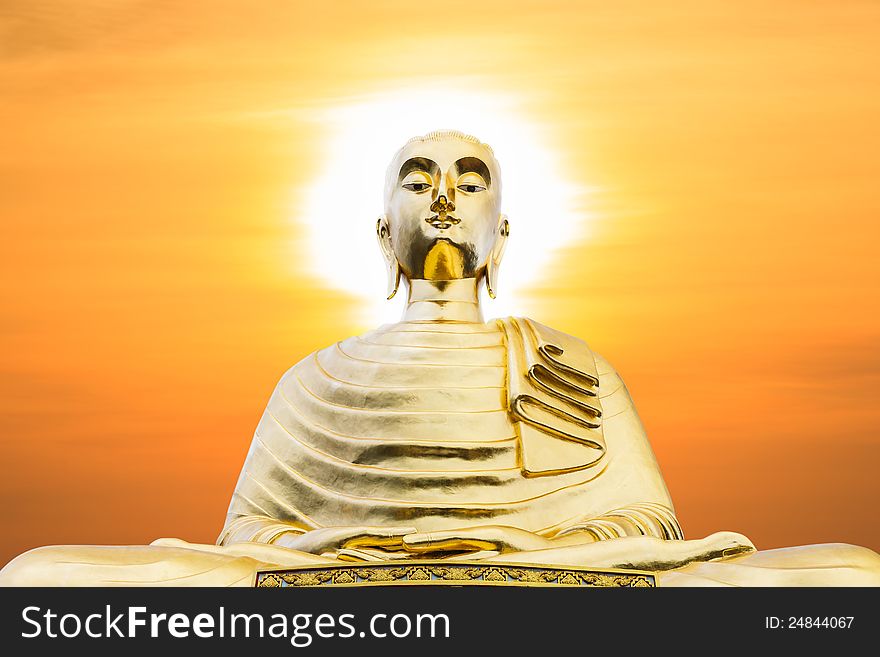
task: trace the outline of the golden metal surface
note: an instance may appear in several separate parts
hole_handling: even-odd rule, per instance
[[[360,585],[428,582],[583,585],[649,582],[664,585],[880,585],[880,556],[868,549],[845,545],[827,545],[758,552],[743,535],[723,531],[698,540],[684,540],[665,483],[630,395],[615,368],[582,341],[522,316],[484,321],[478,290],[484,282],[493,298],[510,225],[501,208],[501,171],[490,148],[470,136],[444,131],[409,141],[394,157],[386,175],[385,212],[375,225],[388,276],[389,299],[404,282],[408,298],[402,320],[323,348],[303,358],[281,377],[258,425],[216,545],[201,545],[168,538],[140,547],[65,546],[42,548],[21,555],[2,570],[0,583],[43,585]]]
[[[528,352],[517,349],[519,365],[508,368],[509,349],[500,323],[446,322],[441,332],[422,321],[393,324],[329,347],[300,362],[282,377],[261,420],[231,503],[227,532],[237,540],[254,540],[238,526],[259,516],[293,523],[297,529],[358,525],[415,527],[418,532],[502,524],[547,536],[573,525],[637,503],[670,510],[665,516],[674,525],[669,496],[627,392],[611,368],[598,368],[588,347],[570,337],[556,367],[534,347]],[[467,283],[474,294],[477,284],[472,278],[432,293],[450,299],[443,311],[458,316],[454,292]],[[551,339],[538,323],[509,319],[506,323],[529,331],[529,341]],[[655,507],[642,508],[648,533],[666,537],[665,525],[651,517]],[[562,377],[578,382],[599,381],[588,400]],[[535,376],[538,366],[559,373],[540,384]],[[613,409],[613,416],[600,425],[597,414],[603,405]],[[421,318],[434,301],[421,301],[418,311]],[[631,483],[631,467],[641,469],[640,481]],[[620,533],[636,533],[632,526]]]

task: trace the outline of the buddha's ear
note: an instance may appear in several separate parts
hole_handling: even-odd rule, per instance
[[[386,262],[387,286],[387,299],[391,299],[396,293],[398,289],[400,277],[400,267],[392,246],[391,233],[387,218],[384,214],[377,219],[376,229],[377,237],[382,254]]]
[[[487,263],[486,272],[486,282],[488,293],[491,298],[496,299],[498,273],[501,260],[505,250],[509,233],[509,222],[506,215],[500,215],[494,244]]]

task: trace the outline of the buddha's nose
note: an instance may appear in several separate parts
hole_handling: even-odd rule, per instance
[[[455,206],[452,201],[448,200],[446,196],[441,194],[432,204],[430,207],[431,211],[435,212],[442,215],[451,212],[455,210]]]

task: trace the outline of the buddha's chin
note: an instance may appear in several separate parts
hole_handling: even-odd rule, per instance
[[[467,245],[459,245],[445,237],[437,237],[431,245],[425,257],[423,269],[423,278],[429,280],[446,280],[459,279],[473,276],[472,270],[473,252]]]

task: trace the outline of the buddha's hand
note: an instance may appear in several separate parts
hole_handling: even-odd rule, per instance
[[[664,571],[683,567],[691,563],[713,561],[741,556],[755,551],[754,545],[743,535],[732,532],[719,532],[697,540],[667,540],[645,536],[625,537],[531,551],[524,551],[491,557],[486,560],[498,560],[519,563],[568,565],[586,567]]]
[[[466,552],[489,551],[501,553],[524,552],[547,549],[555,545],[553,541],[531,532],[510,526],[494,525],[484,525],[451,530],[408,534],[403,537],[403,546],[407,551],[417,554],[439,552]]]
[[[343,526],[316,529],[300,534],[289,533],[283,534],[273,541],[274,545],[319,555],[334,553],[338,550],[346,548],[381,548],[387,550],[401,549],[403,545],[403,537],[414,533],[416,528],[408,527]]]

